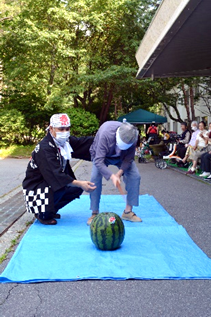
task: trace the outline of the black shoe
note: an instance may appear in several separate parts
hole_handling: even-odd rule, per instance
[[[184,168],[188,168],[189,167],[189,163],[187,162],[185,163],[184,164]]]
[[[44,220],[39,218],[39,215],[35,215],[36,219],[38,219],[40,222],[41,223],[45,225],[56,225],[57,223],[58,222],[54,219],[52,219]]]
[[[61,215],[59,214],[54,214],[53,217],[55,219],[60,219],[61,217]]]
[[[178,161],[180,162],[177,162],[177,166],[180,167],[184,167],[184,163],[182,161]]]

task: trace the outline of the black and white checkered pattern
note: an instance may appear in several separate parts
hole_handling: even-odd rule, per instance
[[[40,188],[37,189],[37,191],[23,189],[24,198],[25,200],[26,208],[28,212],[37,214],[43,212],[45,212],[46,207],[49,203],[49,197],[48,199],[49,193],[49,187],[45,187],[43,190]]]

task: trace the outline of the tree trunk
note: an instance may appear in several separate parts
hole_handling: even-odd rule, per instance
[[[51,89],[54,82],[55,72],[56,68],[55,61],[55,47],[54,47],[52,52],[51,59],[51,63],[50,76],[47,89],[47,94],[48,96],[51,95]]]
[[[184,105],[186,110],[188,123],[190,124],[191,120],[190,115],[190,111],[189,104],[187,96],[187,91],[185,90],[185,86],[183,82],[182,84],[182,89],[184,101]]]
[[[78,102],[77,97],[74,97],[74,107],[77,108],[78,108],[79,104],[78,106]]]
[[[104,89],[104,97],[102,106],[100,114],[100,126],[103,122],[103,114],[105,110],[107,97],[107,84],[105,84]]]
[[[104,122],[106,121],[109,110],[112,102],[113,96],[113,90],[114,89],[110,88],[108,96],[108,98],[104,114],[103,121]]]
[[[118,103],[116,98],[114,102],[115,106],[114,115],[116,121],[118,110]]]
[[[163,103],[163,105],[168,114],[169,118],[174,121],[177,122],[178,122],[182,123],[183,121],[178,110],[176,105],[170,105],[170,106],[165,103]],[[172,107],[176,113],[177,117],[173,117],[173,116],[170,111],[169,107]]]
[[[86,110],[86,101],[88,92],[86,91],[84,91],[83,96],[84,97],[82,97],[78,95],[75,97],[81,102],[82,108]]]
[[[101,111],[100,118],[100,125],[102,125],[106,120],[113,97],[113,87],[111,83],[108,93],[107,90],[107,84],[106,86],[104,97],[107,97],[104,100],[103,106]],[[107,96],[105,96],[106,93]]]
[[[192,85],[190,88],[190,104],[192,119],[192,121],[196,119],[195,114],[194,99],[194,93]]]

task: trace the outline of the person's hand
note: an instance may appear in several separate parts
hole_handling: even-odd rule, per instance
[[[211,154],[211,151],[208,153]]]
[[[112,181],[115,187],[117,187],[117,185],[121,183],[120,178],[120,177],[115,174],[112,174],[110,178]]]
[[[193,150],[196,151],[197,147],[195,147],[197,146],[193,147]]]
[[[87,192],[91,192],[95,190],[96,188],[95,184],[89,181],[80,181],[80,185],[81,189],[82,189]]]
[[[120,179],[123,173],[123,171],[124,170],[120,169],[119,170],[115,175]]]
[[[186,149],[189,145],[190,144],[185,144]]]

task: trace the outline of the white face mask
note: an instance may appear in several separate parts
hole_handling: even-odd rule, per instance
[[[67,141],[70,136],[70,131],[66,131],[64,132],[56,132],[56,139],[60,146],[64,146],[65,142]]]
[[[197,127],[196,126],[192,126],[192,130],[195,131],[197,130]]]

